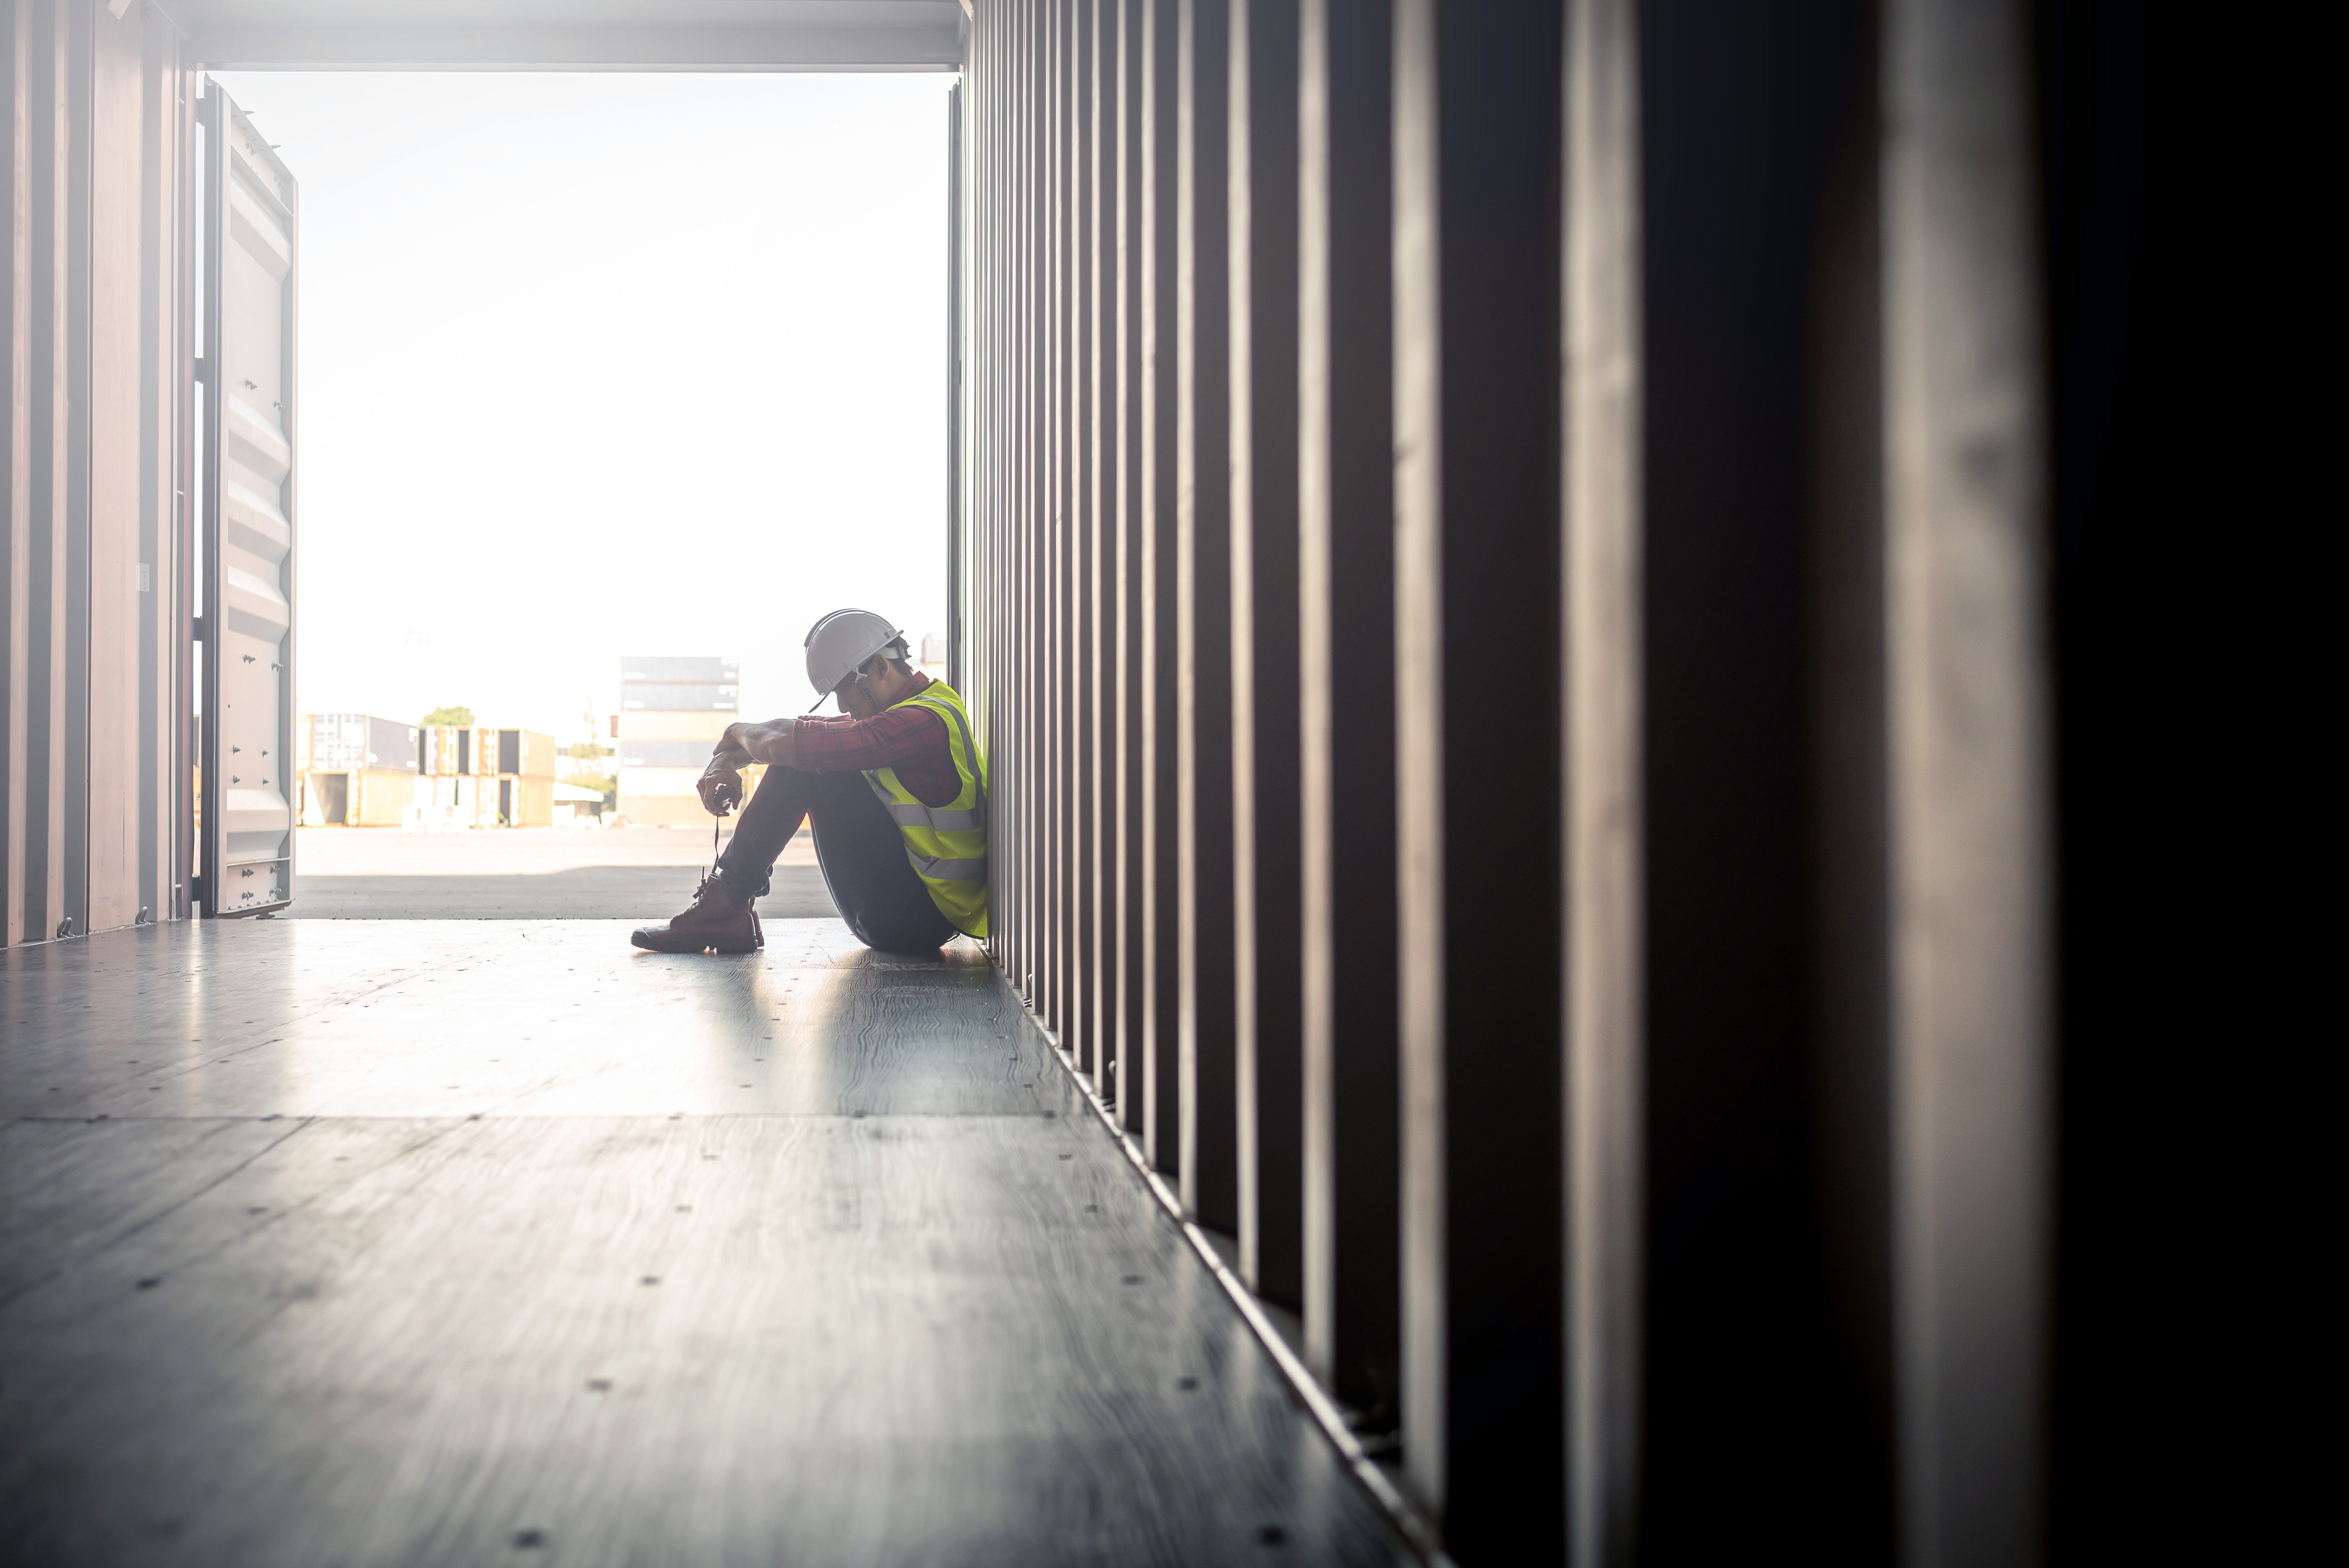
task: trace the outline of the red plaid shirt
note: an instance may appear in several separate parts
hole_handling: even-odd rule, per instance
[[[948,805],[961,790],[961,779],[951,753],[946,723],[932,709],[905,704],[934,683],[926,675],[916,672],[911,686],[896,705],[870,718],[860,719],[845,716],[803,716],[797,719],[793,732],[794,765],[801,769],[820,773],[894,769],[900,781],[923,803],[935,808]]]

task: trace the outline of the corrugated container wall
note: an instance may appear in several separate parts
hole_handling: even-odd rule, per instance
[[[0,583],[6,634],[0,648],[0,926],[10,944],[185,914],[191,732],[184,635],[191,612],[190,401],[180,369],[191,353],[191,242],[185,157],[194,87],[180,36],[157,7],[83,0],[19,0],[0,9],[0,88],[8,110],[9,155],[0,168],[10,226],[10,285],[0,330],[10,382],[9,416],[0,437],[7,485]]]
[[[2008,0],[1476,4],[1470,0],[988,0],[973,6],[962,124],[957,666],[989,761],[990,955],[1143,1161],[1262,1299],[1298,1312],[1305,1369],[1401,1460],[1392,1481],[1458,1563],[1722,1562],[1774,1532],[1819,1563],[2030,1563],[2037,1554],[2045,1430],[2051,1019],[2042,421],[2026,8]]]

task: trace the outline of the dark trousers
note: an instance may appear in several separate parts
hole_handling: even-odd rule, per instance
[[[908,861],[901,833],[860,772],[819,774],[771,766],[740,813],[736,830],[718,864],[721,882],[730,895],[744,903],[768,892],[772,864],[805,819],[812,820],[818,860],[834,903],[852,934],[869,947],[889,952],[934,952],[959,933],[937,908]]]

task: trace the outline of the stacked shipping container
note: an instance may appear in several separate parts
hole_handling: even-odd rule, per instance
[[[687,656],[636,656],[623,658],[621,706],[616,720],[618,810],[631,823],[651,826],[700,826],[708,820],[695,787],[717,741],[739,714],[739,664],[728,658]]]
[[[418,771],[426,776],[417,786],[415,798],[429,827],[549,826],[553,822],[556,746],[551,734],[487,726],[432,726],[422,730]]]
[[[305,825],[398,825],[418,796],[419,729],[416,727],[360,713],[303,715],[295,725],[300,768],[299,819]]]

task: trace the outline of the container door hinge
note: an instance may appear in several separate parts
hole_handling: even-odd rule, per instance
[[[206,641],[206,631],[204,619],[201,614],[191,618],[191,637],[193,641],[201,643]]]
[[[211,381],[211,370],[208,357],[200,356],[194,358],[194,380],[199,384],[209,386]]]

